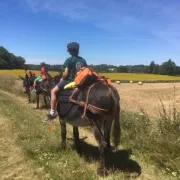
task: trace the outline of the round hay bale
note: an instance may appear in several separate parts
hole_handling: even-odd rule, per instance
[[[143,85],[143,82],[138,82],[138,85]]]

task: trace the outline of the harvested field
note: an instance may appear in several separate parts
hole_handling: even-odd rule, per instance
[[[135,111],[141,111],[142,109],[146,111],[150,116],[155,117],[159,116],[159,111],[162,111],[162,105],[160,99],[161,99],[169,115],[173,113],[172,110],[172,106],[173,108],[174,104],[177,109],[180,109],[180,83],[158,83],[144,84],[141,86],[136,85],[138,84],[128,84],[124,83],[119,85],[115,83],[115,86],[118,90],[120,94],[121,98],[121,108],[126,110]]]

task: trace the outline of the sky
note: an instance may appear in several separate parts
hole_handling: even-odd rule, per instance
[[[80,44],[80,56],[86,59],[88,64],[104,64],[121,65],[150,64],[151,60],[159,64],[171,58],[177,65],[180,65],[180,0],[89,0],[4,0],[0,0],[0,46],[3,46],[11,52],[18,56],[20,55],[26,59],[26,63],[33,64],[38,64],[42,62],[49,64],[62,64],[69,56],[67,49],[67,43],[75,41]]]

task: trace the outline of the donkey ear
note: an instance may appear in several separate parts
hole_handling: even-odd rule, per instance
[[[23,80],[25,79],[23,77],[19,75],[19,77]]]

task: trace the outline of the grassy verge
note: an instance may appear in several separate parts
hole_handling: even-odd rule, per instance
[[[0,112],[1,116],[5,117],[11,120],[13,124],[13,129],[12,127],[13,134],[17,136],[17,142],[19,146],[23,147],[24,151],[28,157],[33,159],[41,166],[45,168],[45,171],[50,175],[44,179],[62,179],[60,180],[67,179],[79,179],[80,176],[82,180],[83,179],[96,179],[96,173],[88,167],[88,163],[79,157],[74,149],[73,142],[69,141],[68,140],[67,149],[63,151],[56,151],[60,143],[60,135],[59,128],[57,128],[53,131],[50,130],[49,124],[43,123],[42,121],[46,114],[42,112],[38,114],[33,112],[35,111],[28,107],[30,106],[23,106],[23,104],[3,93],[0,93]]]
[[[23,147],[27,156],[33,159],[46,169],[49,175],[46,179],[97,179],[96,173],[92,167],[83,159],[78,157],[77,153],[74,150],[73,143],[69,141],[66,150],[58,152],[56,150],[60,142],[60,136],[59,127],[52,132],[47,124],[44,124],[42,121],[45,116],[45,112],[37,113],[30,108],[3,93],[0,93],[0,114],[13,121],[13,129],[12,129],[17,136],[17,143]],[[174,115],[173,119],[168,118],[165,111],[161,114],[161,118],[156,121],[151,121],[145,113],[140,114],[124,111],[121,112],[121,127],[122,131],[121,142],[121,146],[123,149],[127,149],[131,148],[133,155],[130,157],[134,160],[140,161],[142,165],[147,163],[156,169],[155,175],[161,174],[157,176],[165,175],[169,179],[180,179],[180,170],[179,172],[180,162],[179,152],[180,146],[180,140],[179,136],[180,132],[180,117],[178,112],[174,108]],[[2,89],[16,94],[21,95],[22,93],[17,85],[15,80],[10,78],[5,80],[0,78],[0,89]],[[113,177],[123,178],[123,176],[120,172],[119,174]],[[151,179],[163,179],[156,176]],[[17,87],[17,91],[13,89]],[[13,86],[14,88],[8,88]],[[149,169],[145,170],[149,172]]]
[[[122,143],[124,148],[131,147],[134,153],[134,158],[144,158],[144,160],[156,166],[158,170],[163,172],[167,174],[172,177],[180,178],[180,169],[179,171],[180,163],[180,158],[179,154],[180,144],[180,140],[179,136],[180,132],[180,119],[177,113],[176,118],[172,120],[168,119],[161,118],[156,121],[152,121],[145,115],[138,115],[137,113],[127,112],[121,112],[121,120],[122,134],[121,141],[126,143]]]
[[[21,93],[23,92],[22,81],[23,80],[18,80],[12,76],[8,75],[0,75],[0,89],[6,91],[13,93],[14,93],[19,96],[24,96],[25,98],[25,94]]]

